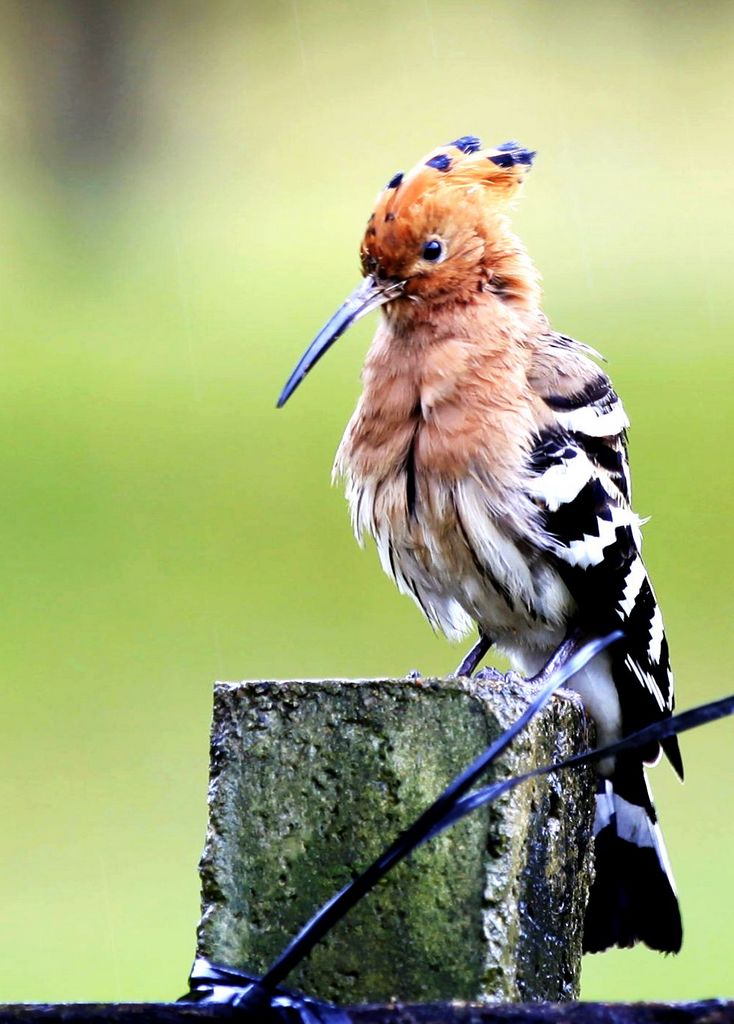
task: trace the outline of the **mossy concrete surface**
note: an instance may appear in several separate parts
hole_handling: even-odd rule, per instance
[[[215,690],[211,753],[210,820],[201,867],[203,910],[197,947],[209,960],[262,972],[318,907],[366,865],[435,798],[448,781],[524,710],[530,695],[527,686],[455,680],[400,680],[217,683]],[[480,810],[423,848],[398,867],[339,924],[285,984],[343,1004],[391,1000],[475,999],[496,1001],[566,1000],[578,995],[582,923],[589,882],[589,840],[593,814],[592,780],[586,770],[524,783],[491,808]],[[500,760],[495,778],[517,773],[580,750],[588,740],[583,712],[571,699],[555,698]]]

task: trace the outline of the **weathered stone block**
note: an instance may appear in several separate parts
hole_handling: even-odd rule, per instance
[[[401,680],[218,683],[215,690],[211,754],[210,821],[201,867],[203,914],[199,930],[199,951],[211,960],[262,972],[321,903],[370,862],[527,705],[528,687],[453,680]],[[589,839],[594,810],[590,773],[581,771],[524,783],[491,808],[481,810],[430,843],[397,868],[335,928],[286,983],[341,1004],[398,999],[565,1000],[578,994],[583,914],[589,884]],[[581,750],[588,740],[583,713],[571,700],[555,698],[500,761],[496,778]]]

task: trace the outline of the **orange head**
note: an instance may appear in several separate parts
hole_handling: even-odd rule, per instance
[[[278,407],[284,404],[309,370],[351,323],[378,306],[389,304],[388,314],[414,316],[417,307],[474,302],[480,293],[492,292],[507,301],[526,305],[537,300],[536,276],[521,244],[509,229],[508,210],[535,155],[514,141],[486,150],[475,136],[464,136],[431,152],[407,174],[396,173],[378,197],[360,246],[364,280],[322,329],[302,357],[281,394]]]
[[[535,155],[512,141],[492,149],[482,149],[478,139],[468,135],[430,153],[407,174],[396,174],[377,198],[361,247],[363,272],[378,278],[405,282],[403,293],[434,301],[444,298],[454,302],[492,285],[508,248],[516,249],[516,241],[509,231],[507,212],[522,183]],[[505,286],[503,281],[494,284],[499,289]]]

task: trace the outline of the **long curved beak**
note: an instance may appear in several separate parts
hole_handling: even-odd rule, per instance
[[[388,281],[378,281],[371,275],[365,278],[318,333],[301,357],[283,389],[277,403],[277,408],[282,408],[307,374],[339,337],[354,323],[367,313],[397,297],[403,289],[404,282]]]

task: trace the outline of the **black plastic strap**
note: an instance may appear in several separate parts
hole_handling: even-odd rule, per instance
[[[193,966],[189,980],[190,991],[179,1002],[227,1005],[242,1010],[242,1021],[249,1018],[262,1024],[353,1024],[350,1015],[339,1007],[296,992],[265,988],[258,977],[237,969],[211,963],[205,958],[197,958]]]

